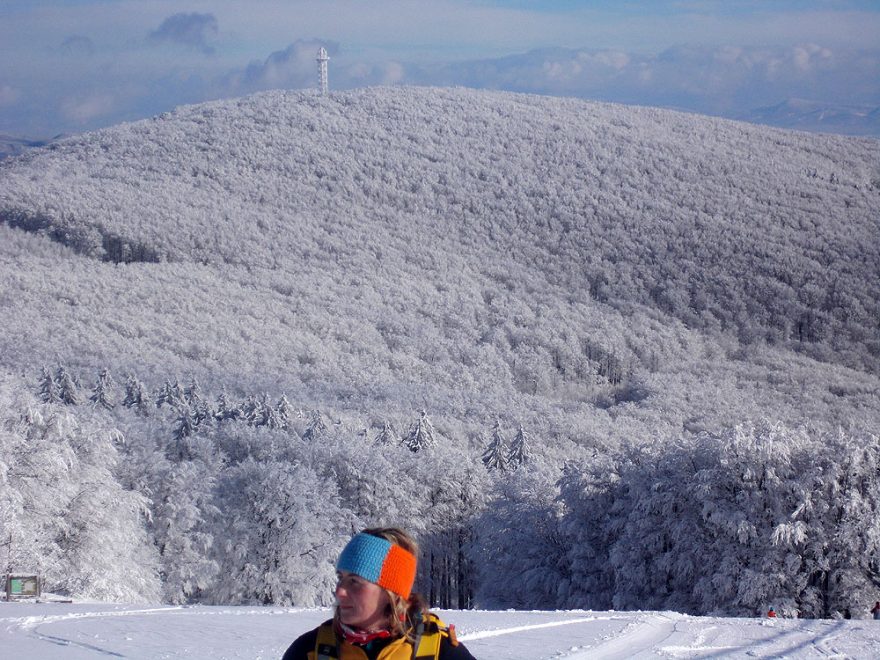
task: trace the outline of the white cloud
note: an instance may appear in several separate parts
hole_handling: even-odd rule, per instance
[[[832,57],[832,52],[828,49],[814,44],[798,45],[791,52],[791,59],[796,69],[804,73],[808,72],[814,68],[828,62]]]
[[[149,39],[154,42],[170,42],[188,47],[209,55],[214,53],[214,47],[210,44],[217,36],[219,30],[217,19],[213,14],[205,13],[177,13],[166,18],[157,29],[150,33]]]
[[[626,53],[618,51],[603,51],[592,55],[582,52],[577,56],[583,61],[593,63],[619,71],[624,69],[629,65],[631,60],[630,56]]]
[[[116,109],[116,102],[113,96],[107,93],[96,93],[83,96],[69,97],[62,100],[60,106],[61,112],[64,117],[77,123],[84,124],[99,118],[111,115]]]
[[[315,85],[316,76],[316,55],[319,48],[324,47],[332,59],[340,49],[336,43],[311,39],[296,40],[283,50],[272,52],[263,62],[254,62],[242,71],[233,73],[226,78],[226,84],[231,91],[246,92],[277,88],[298,88]]]
[[[80,0],[76,3],[22,3],[23,10],[6,14],[0,1],[0,82],[28,100],[0,117],[9,128],[42,125],[45,133],[76,129],[60,119],[91,116],[88,128],[162,111],[176,105],[271,88],[301,88],[315,85],[314,52],[319,45],[333,45],[329,84],[335,89],[376,84],[449,84],[683,107],[699,111],[727,112],[739,105],[764,105],[792,96],[848,102],[880,102],[877,35],[880,31],[880,11],[829,10],[830,3],[809,2],[808,11],[766,2],[719,12],[720,3],[673,5],[665,3],[568,3],[569,9],[550,11],[522,2],[517,8],[452,0],[376,0],[370,4],[340,0],[256,0],[246,3],[229,0],[191,0],[182,14],[179,0],[94,2]],[[83,89],[96,92],[91,101],[78,95]],[[688,48],[670,47],[677,43],[703,44]],[[115,105],[116,110],[108,115],[99,109]],[[91,102],[103,95],[105,104]]]
[[[401,82],[405,77],[405,69],[403,65],[397,62],[390,62],[385,65],[382,77],[382,85],[392,85]]]
[[[726,114],[776,103],[791,97],[808,98],[837,103],[880,104],[880,51],[836,51],[813,44],[803,44],[786,48],[752,48],[740,46],[701,47],[680,45],[656,55],[603,51],[548,49],[498,59],[461,62],[430,70],[411,67],[404,82],[423,84],[464,85],[548,94],[557,94],[641,104],[673,106],[700,112]]]

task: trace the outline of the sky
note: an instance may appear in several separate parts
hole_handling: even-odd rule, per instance
[[[383,85],[458,85],[668,107],[732,117],[795,98],[825,104],[873,107],[880,105],[880,2],[876,0],[546,0],[534,3],[523,0],[249,0],[0,0],[0,134],[36,138],[82,132],[154,115],[181,105],[281,88],[315,88],[316,78],[315,51],[324,45],[330,54],[330,89]]]

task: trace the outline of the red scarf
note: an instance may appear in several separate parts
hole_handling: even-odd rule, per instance
[[[367,631],[363,631],[354,629],[344,624],[340,623],[340,631],[345,641],[351,644],[365,645],[374,640],[388,638],[392,636],[391,630]]]

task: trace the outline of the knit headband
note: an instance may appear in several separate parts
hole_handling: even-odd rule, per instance
[[[359,533],[351,539],[340,555],[336,566],[337,570],[350,572],[397,594],[408,600],[415,579],[417,562],[416,557],[402,547],[382,538],[363,533]]]

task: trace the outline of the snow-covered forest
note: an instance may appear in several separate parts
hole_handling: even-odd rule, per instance
[[[9,568],[40,570],[59,593],[127,601],[318,605],[330,602],[334,558],[352,531],[368,524],[400,524],[417,532],[423,551],[420,589],[438,606],[653,608],[695,613],[754,614],[772,603],[783,612],[827,617],[875,598],[880,586],[880,144],[877,140],[801,134],[661,110],[470,90],[392,88],[316,95],[275,92],[179,109],[167,115],[65,140],[0,163],[0,559]]]

